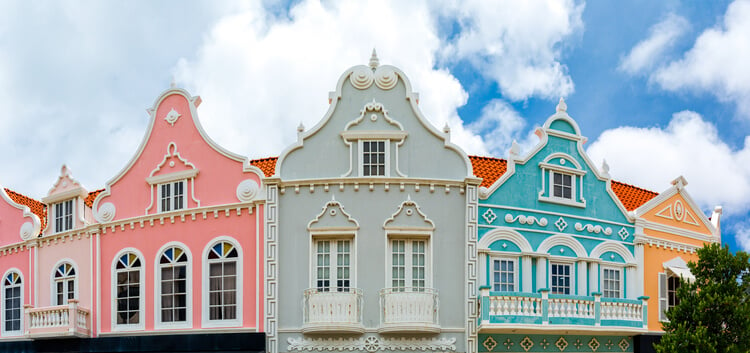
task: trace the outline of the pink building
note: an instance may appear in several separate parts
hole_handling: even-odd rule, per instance
[[[196,110],[202,100],[181,89],[171,88],[159,96],[150,111],[150,121],[144,139],[128,164],[107,183],[104,189],[90,192],[72,177],[67,167],[63,166],[60,176],[41,203],[14,193],[16,200],[3,191],[0,206],[0,272],[4,273],[2,330],[0,339],[15,338],[14,342],[0,344],[0,350],[39,352],[63,350],[100,352],[115,347],[129,351],[152,350],[175,351],[262,351],[265,347],[263,331],[263,220],[265,195],[262,186],[263,172],[245,158],[224,150],[207,136],[199,123]],[[29,206],[40,209],[35,215]],[[18,341],[19,336],[30,340]]]

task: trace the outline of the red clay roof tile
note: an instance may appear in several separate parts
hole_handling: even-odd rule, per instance
[[[262,170],[265,176],[265,177],[269,177],[273,176],[275,172],[275,168],[278,157],[269,157],[265,158],[252,160],[251,159],[250,164],[255,166]]]
[[[4,189],[8,195],[15,203],[26,206],[30,208],[31,212],[38,216],[41,222],[41,227],[42,231],[46,226],[47,216],[47,208],[45,204],[39,201],[24,195],[11,190],[7,188]]]
[[[612,180],[611,185],[614,192],[628,211],[633,211],[658,195],[658,193],[618,181]]]
[[[104,189],[100,189],[88,193],[88,195],[85,199],[84,201],[86,206],[90,208],[92,208],[94,200],[100,193],[104,191]]]

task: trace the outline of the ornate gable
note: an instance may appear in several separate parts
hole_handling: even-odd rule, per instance
[[[31,211],[29,207],[25,205],[17,203],[9,196],[4,187],[0,185],[0,222],[0,247],[29,239],[38,235],[41,229],[41,221],[39,217]]]

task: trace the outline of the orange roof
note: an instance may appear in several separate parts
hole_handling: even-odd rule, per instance
[[[46,225],[46,221],[47,209],[45,204],[41,202],[29,197],[13,191],[7,188],[4,189],[8,195],[15,203],[26,206],[30,208],[31,212],[38,216],[41,222],[41,229],[43,230]]]
[[[482,179],[481,187],[489,187],[499,179],[507,170],[507,160],[498,158],[477,156],[469,156],[475,176]],[[630,211],[634,210],[658,195],[658,193],[641,188],[618,181],[612,180],[612,189],[627,210]],[[278,157],[270,157],[261,159],[251,160],[251,164],[261,169],[266,177],[274,175],[276,163]]]
[[[269,158],[258,159],[250,161],[250,164],[255,166],[262,170],[265,176],[265,177],[269,177],[273,176],[275,172],[275,168],[278,157],[267,157]]]
[[[93,206],[93,203],[95,199],[100,193],[104,191],[104,189],[100,189],[100,190],[93,191],[88,193],[88,195],[85,199],[84,201],[86,206],[90,208]]]
[[[633,211],[658,195],[658,193],[618,181],[612,180],[611,185],[614,192],[628,211]]]

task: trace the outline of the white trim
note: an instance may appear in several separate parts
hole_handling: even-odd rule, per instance
[[[50,306],[67,305],[68,298],[64,298],[64,303],[56,304],[57,294],[57,289],[55,275],[58,268],[64,263],[69,263],[73,268],[76,274],[72,276],[74,281],[74,299],[79,299],[79,290],[80,274],[79,267],[75,261],[69,258],[64,258],[59,260],[52,268],[51,275],[49,278],[50,284]],[[67,294],[67,285],[64,285],[65,294]]]
[[[605,265],[600,265],[600,273],[599,277],[601,282],[600,286],[602,295],[602,298],[626,298],[625,293],[625,287],[626,285],[624,277],[625,268],[611,264]],[[616,297],[605,297],[605,288],[604,281],[605,283],[604,272],[606,270],[611,270],[618,271],[619,275],[619,292]],[[629,279],[632,281],[633,279]]]
[[[405,241],[404,265],[405,269],[404,278],[404,288],[410,288],[415,286],[412,285],[414,278],[412,272],[413,263],[412,262],[412,248],[410,245],[415,241],[424,241],[425,245],[425,265],[424,288],[433,288],[432,274],[433,264],[431,237],[418,236],[409,236],[400,234],[396,235],[390,233],[385,237],[386,243],[386,259],[385,263],[386,273],[385,284],[384,288],[393,288],[392,268],[393,266],[393,255],[392,242],[396,240]]]
[[[366,131],[345,131],[340,134],[346,140],[400,140],[406,138],[408,135],[408,133],[404,131],[377,131],[370,130]]]
[[[548,276],[547,278],[549,286],[550,294],[578,295],[581,295],[576,293],[577,289],[576,283],[578,283],[578,280],[576,276],[576,267],[575,269],[576,262],[568,259],[551,258],[547,263],[547,272]],[[567,287],[569,293],[554,293],[552,287],[552,277],[553,275],[551,269],[553,265],[564,266],[568,266],[568,275],[569,279]],[[566,288],[559,284],[558,284],[558,287]],[[556,276],[565,276],[558,273]]]
[[[182,179],[190,179],[196,177],[199,171],[198,169],[191,169],[182,171],[165,174],[160,175],[146,178],[145,181],[151,185],[160,184],[175,181],[179,181]]]
[[[717,236],[713,236],[691,231],[685,229],[646,220],[642,218],[638,218],[635,222],[636,227],[647,229],[649,229],[681,236],[706,242],[719,242],[720,238]],[[658,238],[655,234],[649,237]]]
[[[479,251],[484,250],[489,250],[489,246],[496,241],[501,240],[507,240],[512,242],[519,247],[522,253],[529,253],[533,252],[530,244],[527,239],[518,232],[514,230],[505,228],[501,228],[490,231],[483,235],[479,241],[477,247]]]
[[[551,248],[557,245],[563,245],[568,247],[573,250],[578,258],[581,259],[587,258],[587,253],[584,247],[578,241],[574,239],[569,235],[555,234],[545,239],[537,248],[536,252],[542,254],[547,254]]]
[[[218,328],[241,327],[243,323],[243,312],[244,308],[243,304],[244,292],[243,281],[244,275],[244,253],[238,240],[230,236],[223,235],[214,238],[208,242],[202,253],[201,262],[202,269],[201,284],[202,290],[201,311],[202,315],[201,320],[201,327],[208,328]],[[219,242],[228,242],[237,250],[236,267],[236,315],[235,319],[216,320],[211,320],[209,306],[210,305],[209,290],[210,281],[209,279],[210,273],[208,255],[211,249]],[[260,310],[256,307],[256,311]]]
[[[625,246],[620,243],[615,242],[610,240],[607,240],[597,245],[591,252],[590,257],[598,259],[606,252],[614,252],[618,254],[622,257],[626,264],[634,265],[638,264],[633,254],[630,253]]]
[[[70,231],[76,229],[76,216],[78,212],[77,208],[78,198],[67,199],[54,203],[50,204],[49,208],[53,211],[49,213],[50,217],[49,221],[48,221],[52,228],[52,234],[62,233]],[[62,230],[58,230],[56,224],[57,216],[56,218],[57,208],[61,205],[63,205],[68,202],[71,202],[71,212],[70,216],[71,220],[71,228],[65,230],[65,222],[67,217],[65,214],[65,207],[63,207],[62,224]]]
[[[326,236],[317,235],[313,232],[310,237],[309,244],[309,288],[318,288],[317,283],[317,250],[316,243],[320,241],[329,241],[331,245],[329,253],[329,286],[326,288],[333,289],[339,288],[336,282],[337,278],[336,271],[338,266],[335,262],[338,253],[334,248],[339,240],[350,240],[349,263],[350,272],[349,277],[349,288],[353,289],[357,288],[357,239],[356,232],[347,233],[343,233],[336,235],[324,235]]]
[[[184,243],[176,241],[172,241],[163,245],[156,253],[154,264],[154,305],[154,329],[157,330],[179,328],[188,328],[192,327],[192,309],[193,305],[192,296],[193,289],[192,282],[193,272],[192,274],[193,260],[189,247]],[[162,255],[169,247],[180,247],[187,257],[186,268],[186,322],[161,322],[161,272],[160,259]]]
[[[386,178],[390,178],[390,144],[391,140],[387,139],[374,139],[362,139],[357,141],[358,163],[358,177],[379,178],[383,177]],[[364,158],[363,144],[366,142],[382,142],[384,145],[384,175],[372,175],[364,176],[364,165],[363,156]]]
[[[186,178],[181,180],[176,180],[160,184],[155,185],[157,197],[156,196],[157,210],[158,213],[163,213],[168,212],[177,211],[188,208],[187,206],[188,182]],[[170,210],[166,211],[162,210],[162,186],[166,186],[164,185],[168,185],[170,190],[170,195],[168,199],[170,206]],[[174,193],[174,188],[177,183],[182,183],[182,203],[178,209],[176,206],[176,196]]]
[[[503,205],[491,204],[478,204],[479,207],[484,207],[488,208],[519,211],[536,213],[559,216],[571,218],[576,219],[592,221],[604,224],[617,225],[625,227],[629,227],[633,228],[635,224],[630,224],[615,222],[599,219],[584,216],[580,216],[563,213],[553,212],[535,209],[530,209]]]
[[[513,290],[510,292],[520,292],[519,281],[519,265],[518,256],[513,256],[503,255],[505,256],[490,255],[490,259],[489,264],[490,268],[488,270],[490,275],[489,281],[489,285],[492,291],[496,291],[494,285],[495,287],[494,272],[494,261],[511,261],[514,267],[512,272],[513,276]]]
[[[143,330],[145,327],[146,315],[145,311],[146,301],[145,295],[146,291],[146,263],[145,258],[141,252],[136,248],[128,247],[120,250],[115,256],[110,267],[111,281],[111,308],[110,312],[111,316],[111,331],[128,331]],[[120,257],[127,253],[133,253],[137,256],[141,263],[139,271],[139,324],[118,324],[117,321],[117,271],[116,267]]]
[[[2,307],[0,309],[0,325],[2,326],[0,331],[3,337],[10,337],[23,336],[25,329],[24,297],[25,293],[24,286],[26,283],[22,271],[15,267],[7,269],[3,275],[1,280],[2,280],[0,287],[0,303],[2,303]],[[13,272],[18,273],[21,281],[20,288],[20,305],[19,309],[20,319],[20,328],[16,331],[6,331],[6,320],[5,316],[6,308],[6,294],[5,278]]]
[[[46,204],[51,204],[70,199],[73,199],[79,197],[84,198],[89,194],[83,187],[79,186],[79,187],[62,192],[42,198],[41,201]]]

